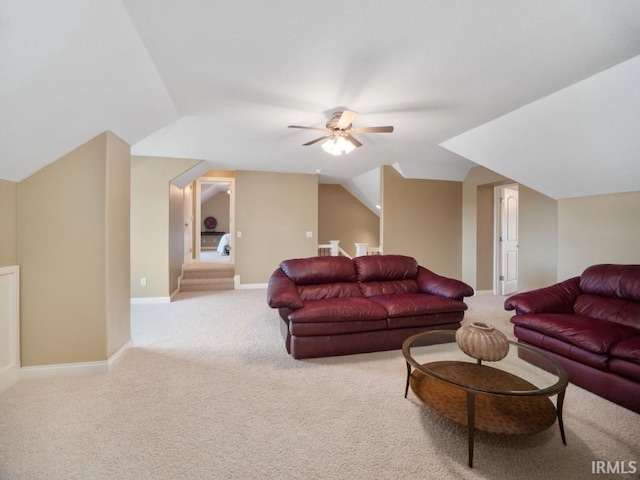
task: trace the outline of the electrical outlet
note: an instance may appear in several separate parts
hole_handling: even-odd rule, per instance
[[[242,237],[242,233],[241,231],[237,231],[237,238],[241,238]]]
[[[143,276],[140,280],[140,286],[144,286],[143,287],[147,285],[147,279],[144,277]]]
[[[313,236],[313,235],[312,231],[307,231],[306,233],[306,237],[308,238],[312,238]]]

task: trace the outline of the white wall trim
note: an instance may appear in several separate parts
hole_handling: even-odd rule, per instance
[[[0,348],[4,352],[0,359],[0,393],[16,383],[20,377],[20,315],[19,311],[20,299],[19,291],[20,279],[20,267],[16,265],[7,267],[0,267],[0,275],[2,290],[0,297],[2,301],[0,313]]]
[[[20,379],[32,379],[52,377],[76,375],[104,373],[108,372],[110,364],[106,361],[96,361],[94,362],[87,362],[47,365],[22,367],[20,371]]]
[[[234,279],[234,288],[237,289],[266,289],[268,285],[267,283],[244,284],[240,284],[240,276],[235,274]]]
[[[169,302],[172,302],[176,296],[180,293],[180,282],[182,278],[182,275],[179,279],[178,284],[178,288],[172,293],[171,294],[169,298]]]
[[[475,296],[485,296],[489,295],[493,296],[495,294],[493,290],[479,290],[475,291]]]
[[[131,304],[150,304],[171,303],[171,297],[136,297],[131,299]]]
[[[128,349],[133,346],[132,340],[130,340],[117,351],[108,359],[108,365],[110,369],[120,358],[123,353]]]

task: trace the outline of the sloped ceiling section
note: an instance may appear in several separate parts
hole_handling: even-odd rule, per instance
[[[0,7],[0,178],[13,181],[20,181],[60,157],[104,131],[110,130],[132,145],[179,116],[175,105],[126,11],[120,1],[105,1],[65,0],[61,2],[35,0],[30,2],[6,1]]]
[[[640,55],[600,73],[445,142],[441,146],[555,199],[588,195],[637,191],[640,187]]]
[[[407,177],[462,181],[471,168],[481,161],[507,176],[530,169],[522,179],[553,193],[574,180],[578,170],[566,158],[583,156],[584,150],[544,150],[545,160],[557,167],[553,180],[545,177],[545,165],[520,154],[498,161],[470,151],[441,148],[442,143],[548,96],[640,54],[640,10],[638,0],[415,0],[399,3],[382,0],[267,1],[140,0],[2,0],[0,6],[0,178],[17,182],[107,129],[130,144],[134,155],[196,159],[209,162],[211,169],[265,171],[320,174],[320,182],[344,184],[383,165],[393,165]],[[291,124],[323,128],[333,112],[346,107],[359,113],[354,127],[394,125],[393,134],[358,134],[363,146],[343,158],[324,154],[319,144],[301,146],[322,133],[286,128]],[[537,128],[518,138],[528,147],[538,142]],[[585,181],[578,193],[601,192]],[[599,102],[609,102],[608,92],[597,93]],[[624,184],[627,173],[618,168],[617,179]],[[598,123],[583,128],[601,129]]]
[[[555,199],[609,193],[636,191],[640,189],[640,55],[629,60],[440,144],[445,148]]]

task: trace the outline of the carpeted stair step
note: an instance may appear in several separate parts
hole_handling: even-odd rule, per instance
[[[233,264],[194,263],[187,265],[183,265],[183,273],[180,282],[180,291],[202,291],[225,290],[234,290],[234,278],[235,270]]]
[[[189,291],[202,291],[225,290],[234,290],[234,283],[233,276],[229,278],[183,278],[180,283],[180,291],[186,292]]]
[[[183,274],[183,279],[221,278],[233,278],[234,274],[234,269],[232,265],[231,268],[196,268],[184,269]]]

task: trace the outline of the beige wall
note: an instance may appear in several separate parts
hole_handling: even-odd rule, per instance
[[[215,231],[228,233],[230,230],[230,195],[225,192],[217,194],[205,202],[201,206],[201,217],[202,223],[201,227],[202,231],[207,230],[204,226],[204,219],[211,216],[217,219],[217,225]]]
[[[10,181],[0,180],[0,267],[17,265],[17,240],[16,236],[17,220],[17,196],[18,184]]]
[[[519,233],[518,290],[522,292],[546,286],[555,283],[556,279],[557,259],[557,201],[525,186],[520,183],[519,188]]]
[[[494,186],[478,186],[477,191],[476,251],[477,256],[476,289],[480,291],[492,291],[494,287],[494,240],[495,236],[494,213]]]
[[[562,280],[580,274],[587,266],[602,263],[640,264],[640,192],[625,193],[563,199],[558,201],[558,279]]]
[[[130,340],[130,187],[131,163],[130,146],[114,134],[107,132],[107,172],[106,195],[106,278],[107,312],[107,356],[110,357],[114,354]]]
[[[331,240],[340,240],[340,245],[351,257],[355,255],[355,243],[366,243],[373,248],[379,246],[380,230],[380,224],[379,217],[372,212],[363,204],[340,185],[332,184],[319,184],[318,189],[319,198],[318,203],[318,243],[326,244]]]
[[[315,175],[238,171],[236,175],[236,231],[243,235],[235,240],[235,273],[240,276],[240,284],[257,284],[265,283],[281,261],[290,258],[299,258],[317,255],[318,197],[318,183]],[[312,238],[306,238],[306,231],[312,231]]]
[[[131,297],[169,297],[172,292],[170,283],[169,244],[170,231],[169,216],[170,180],[197,164],[200,160],[157,157],[141,157],[133,156],[132,160],[131,177]],[[146,278],[147,286],[140,286],[140,278]]]
[[[414,257],[423,266],[441,275],[457,278],[462,276],[462,182],[428,180],[406,179],[390,166],[384,166],[382,172],[382,207],[381,226],[382,244],[385,254],[401,254]]]
[[[184,262],[184,239],[185,235],[184,228],[184,190],[179,188],[170,183],[169,190],[169,292],[173,293],[177,291],[179,287],[179,278],[182,273],[182,266]]]
[[[123,298],[124,289],[116,285],[128,269],[127,244],[129,229],[126,213],[129,157],[128,146],[112,134],[106,133],[91,140],[18,184],[17,219],[18,262],[21,266],[21,352],[22,366],[29,366],[106,360],[111,353],[128,341],[128,291]]]

